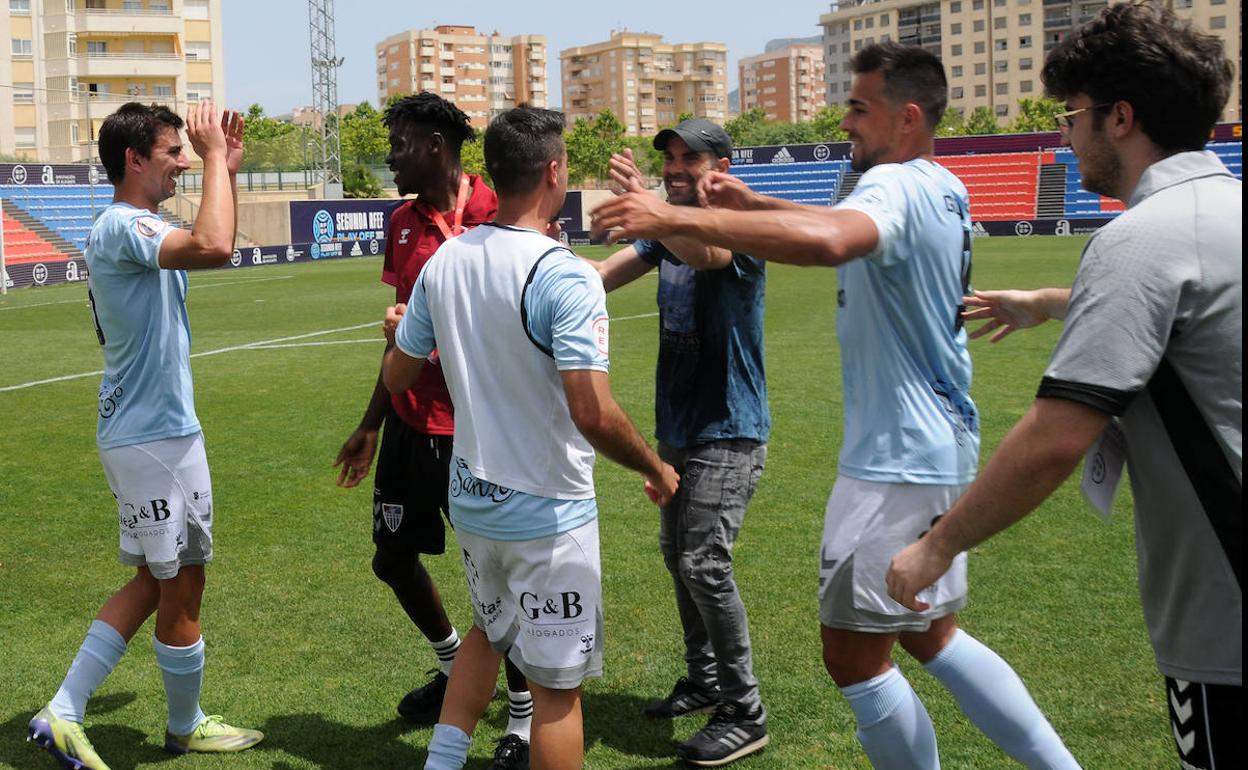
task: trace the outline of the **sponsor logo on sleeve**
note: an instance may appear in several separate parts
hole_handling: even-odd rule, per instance
[[[168,224],[158,218],[149,216],[141,216],[135,219],[135,230],[142,236],[150,239],[155,237],[168,228]]]
[[[592,326],[592,330],[596,346],[603,355],[608,355],[609,345],[609,318],[605,315],[594,320]]]

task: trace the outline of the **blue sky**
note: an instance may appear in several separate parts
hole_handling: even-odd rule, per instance
[[[553,102],[560,102],[559,50],[606,40],[613,29],[654,32],[671,42],[718,41],[729,47],[730,89],[736,87],[738,58],[762,52],[767,41],[777,38],[819,35],[818,16],[828,11],[830,0],[763,0],[754,3],[633,0],[611,3],[588,0],[481,0],[475,3],[388,2],[384,0],[335,0],[337,55],[346,59],[339,73],[339,100],[344,103],[376,100],[374,45],[383,38],[408,28],[429,28],[439,24],[472,24],[480,31],[513,34],[545,34],[549,48],[548,80]],[[307,0],[222,0],[226,80],[225,97],[228,107],[240,109],[259,102],[270,116],[289,112],[292,107],[312,103]]]

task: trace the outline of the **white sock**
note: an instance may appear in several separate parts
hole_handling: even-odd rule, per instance
[[[518,692],[508,689],[509,719],[505,734],[515,734],[526,742],[530,741],[531,722],[533,713],[533,703],[531,691],[524,691]]]
[[[456,655],[461,645],[461,640],[453,627],[450,634],[445,640],[437,642],[429,642],[439,661],[439,667],[443,674],[449,676]]]
[[[185,647],[176,647],[165,644],[153,637],[157,663],[162,673],[168,705],[168,730],[175,735],[184,736],[191,734],[205,718],[199,704],[199,698],[202,684],[205,656],[202,637],[193,644]]]
[[[466,762],[472,737],[456,726],[439,723],[434,726],[433,736],[429,745],[427,759],[424,766],[425,770],[461,770]]]
[[[889,671],[874,678],[842,689],[856,717],[858,726],[857,736],[875,770],[939,770],[939,760],[934,729],[924,706],[900,671],[894,666]]]
[[[93,693],[116,666],[127,649],[127,643],[120,633],[110,625],[94,619],[60,687],[49,705],[51,712],[60,718],[81,724],[84,718],[87,702]]]

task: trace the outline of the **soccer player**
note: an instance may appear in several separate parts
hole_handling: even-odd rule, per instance
[[[213,515],[211,482],[200,424],[196,416],[189,359],[190,335],[185,308],[189,269],[220,267],[231,257],[236,229],[236,175],[243,156],[243,118],[229,110],[219,117],[212,102],[203,101],[189,107],[185,127],[191,146],[203,162],[203,190],[200,208],[190,231],[169,226],[158,214],[159,203],[175,194],[178,176],[190,166],[180,135],[183,120],[163,106],[126,103],[101,124],[98,153],[115,190],[113,201],[97,218],[86,245],[89,297],[106,366],[99,391],[97,442],[106,480],[116,500],[120,527],[120,560],[137,574],[101,607],[55,697],[29,722],[29,736],[68,769],[107,770],[81,727],[88,700],[121,659],[131,638],[154,611],[157,617],[153,643],[169,706],[164,746],[169,753],[241,751],[261,741],[261,732],[228,726],[220,716],[205,716],[199,705],[204,666],[200,616],[206,564],[213,556]]]
[[[1209,770],[1243,765],[1242,710],[1242,184],[1204,146],[1229,96],[1233,70],[1220,42],[1156,5],[1115,4],[1056,46],[1042,70],[1046,89],[1069,109],[1056,117],[1064,141],[1077,155],[1085,189],[1119,199],[1129,208],[1087,241],[1072,289],[983,294],[966,317],[989,319],[976,333],[996,332],[996,338],[1054,317],[1066,322],[1031,409],[1004,439],[978,479],[926,536],[894,557],[888,576],[889,593],[903,604],[921,609],[926,600],[920,592],[948,567],[951,555],[972,547],[1025,516],[1048,498],[1115,418],[1122,428],[1134,500],[1139,578],[1144,614],[1170,706],[1171,729],[1183,767]],[[1106,446],[1100,454],[1107,463],[1124,457]]]
[[[406,392],[390,395],[379,375],[361,423],[341,447],[334,464],[341,466],[337,485],[352,488],[366,478],[377,447],[379,429],[384,425],[373,493],[374,574],[390,587],[404,611],[429,642],[441,667],[429,683],[413,690],[400,701],[397,712],[408,721],[433,724],[437,720],[460,639],[446,613],[436,585],[420,559],[420,554],[442,554],[445,549],[445,527],[441,516],[446,510],[454,423],[452,403],[440,367],[435,363],[424,368],[420,377]],[[395,287],[397,303],[406,301],[425,262],[445,241],[494,218],[498,199],[480,176],[462,171],[461,144],[477,139],[469,118],[451,102],[426,91],[396,101],[383,117],[389,132],[390,152],[386,159],[401,195],[415,194],[417,198],[399,205],[390,218],[382,281]],[[533,702],[523,675],[508,663],[509,724],[496,750],[494,770],[525,766]]]
[[[665,238],[676,234],[785,263],[838,266],[838,333],[841,349],[845,425],[838,477],[827,505],[820,563],[820,616],[824,664],[856,715],[860,742],[876,768],[938,768],[935,731],[922,703],[890,657],[897,641],[949,689],[968,718],[1005,751],[1032,769],[1078,767],[1009,664],[958,627],[955,614],[966,600],[966,556],[960,553],[938,577],[925,611],[910,610],[889,599],[883,580],[890,556],[922,535],[974,477],[979,442],[977,410],[969,395],[971,367],[959,310],[970,274],[970,217],[964,184],[933,160],[935,127],[946,107],[947,86],[941,61],[924,50],[888,42],[864,47],[850,62],[855,76],[843,129],[850,135],[853,169],[864,172],[853,194],[837,207],[809,207],[754,194],[737,179],[715,171],[704,176],[699,189],[714,208],[672,207],[635,192],[610,201],[593,212],[596,229],[618,228],[617,236]]]
[[[707,726],[677,747],[678,756],[696,765],[719,766],[761,749],[769,742],[766,719],[752,665],[752,652],[745,608],[734,579],[732,549],[763,468],[770,425],[763,358],[764,263],[757,258],[675,235],[663,240],[640,240],[596,264],[608,292],[659,267],[660,334],[655,396],[659,453],[684,479],[675,498],[661,510],[660,546],[666,566],[672,576],[685,647],[686,675],[679,678],[670,694],[645,708],[647,717],[668,719],[692,713],[715,712]],[[656,135],[653,145],[663,153],[663,179],[670,203],[680,206],[698,206],[697,183],[710,170],[726,171],[730,165],[731,139],[721,126],[693,117]],[[641,175],[629,154],[612,156],[611,166],[615,182],[626,190],[641,190]]]
[[[409,302],[389,309],[385,328],[395,345],[386,355],[382,378],[390,392],[403,392],[421,376],[426,358],[436,347],[457,412],[449,503],[474,609],[474,625],[463,642],[431,744],[426,769],[462,768],[474,727],[488,703],[501,654],[506,654],[528,677],[534,700],[531,758],[535,768],[580,768],[583,756],[580,683],[600,674],[603,642],[597,514],[592,475],[595,449],[643,475],[651,500],[665,505],[678,485],[677,473],[650,449],[612,397],[608,383],[608,320],[601,281],[593,269],[543,233],[563,205],[568,178],[562,114],[523,106],[497,116],[485,133],[485,161],[500,197],[497,219],[444,244],[418,277]]]

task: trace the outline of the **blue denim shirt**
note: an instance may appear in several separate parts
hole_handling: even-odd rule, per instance
[[[656,377],[656,435],[661,442],[681,449],[722,439],[749,439],[765,442],[769,436],[770,422],[764,368],[763,323],[766,275],[763,261],[734,252],[731,264],[720,269],[697,271],[681,262],[659,241],[639,240],[633,245],[640,257],[660,269],[657,300],[660,311],[660,341]]]

